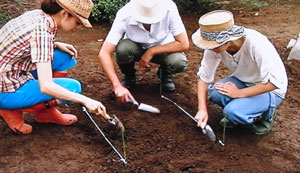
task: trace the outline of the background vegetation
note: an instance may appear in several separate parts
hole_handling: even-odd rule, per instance
[[[247,8],[259,9],[268,5],[268,3],[278,1],[276,0],[263,0],[265,1],[259,0],[173,0],[177,5],[181,13],[190,13],[203,14],[211,10],[218,9],[239,10],[243,10]],[[117,11],[130,0],[91,0],[94,2],[95,6],[91,14],[91,20],[96,23],[105,23],[109,22],[112,23],[115,17]],[[0,25],[5,23],[12,18],[22,13],[27,10],[26,5],[31,1],[19,0],[7,0],[9,1],[0,2]],[[12,2],[17,4],[18,9],[10,9],[7,2]]]
[[[180,12],[189,13],[203,14],[211,10],[217,9],[240,10],[248,8],[260,9],[259,8],[267,6],[269,4],[265,1],[257,0],[173,0],[177,5],[179,9]],[[92,12],[91,16],[92,20],[93,20],[100,23],[107,22],[113,22],[116,12],[130,0],[93,0],[95,6]]]
[[[23,0],[0,0],[0,27],[12,18],[16,17],[18,15],[26,11],[27,10],[22,1]],[[13,5],[8,5],[10,4],[15,4]]]

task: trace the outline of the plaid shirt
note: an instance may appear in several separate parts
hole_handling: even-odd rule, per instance
[[[54,43],[54,38],[57,33],[57,27],[55,22],[53,18],[40,10],[32,10],[16,18],[11,20],[0,29],[0,93],[14,92],[21,86],[29,80],[34,79],[30,72],[36,69],[36,63],[47,62],[53,59]]]

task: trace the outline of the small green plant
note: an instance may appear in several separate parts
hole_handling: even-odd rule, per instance
[[[196,13],[204,13],[217,8],[218,6],[216,2],[219,0],[185,0],[174,0],[176,3],[178,7],[181,12]]]
[[[223,6],[225,9],[230,10],[237,11],[246,10],[258,10],[265,7],[269,5],[266,1],[258,0],[232,0],[231,3],[228,4]]]
[[[9,13],[5,11],[6,12],[0,12],[0,25],[4,24],[8,21],[11,19],[9,18],[11,18]]]

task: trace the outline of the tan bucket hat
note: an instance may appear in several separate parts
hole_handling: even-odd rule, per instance
[[[217,10],[208,13],[200,17],[199,22],[199,28],[192,36],[192,40],[194,44],[198,47],[202,49],[213,49],[218,47],[230,41],[234,41],[240,38],[244,35],[244,27],[234,25],[234,22],[233,15],[231,12],[224,10]]]
[[[89,17],[92,10],[94,6],[93,2],[90,0],[56,0],[57,3],[67,11],[73,15],[74,16],[79,18],[82,23],[85,27],[91,28],[92,26],[88,20]]]
[[[151,24],[156,23],[162,20],[166,15],[168,6],[167,3],[171,0],[130,0],[129,4],[131,9],[130,11],[133,18],[138,21],[145,24]]]

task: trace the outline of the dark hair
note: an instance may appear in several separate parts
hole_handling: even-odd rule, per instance
[[[48,14],[55,14],[62,10],[63,8],[55,1],[57,0],[43,0],[41,4],[41,8],[43,11],[44,12]]]

